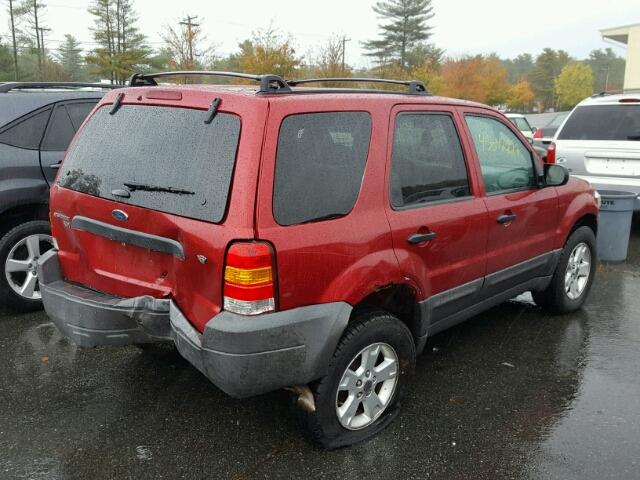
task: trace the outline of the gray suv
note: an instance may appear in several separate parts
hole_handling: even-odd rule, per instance
[[[42,308],[35,262],[54,243],[49,231],[48,211],[49,185],[54,179],[67,146],[88,114],[111,85],[58,82],[54,83],[0,83],[0,265],[3,271],[0,275],[0,302],[23,312]]]

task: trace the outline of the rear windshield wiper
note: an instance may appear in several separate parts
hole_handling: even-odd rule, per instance
[[[631,140],[640,140],[640,135],[630,135],[626,137],[628,138],[626,139]]]
[[[122,183],[132,192],[138,190],[140,191],[169,193],[181,195],[195,195],[195,192],[187,190],[170,187],[166,187],[150,185],[143,184],[137,183]]]

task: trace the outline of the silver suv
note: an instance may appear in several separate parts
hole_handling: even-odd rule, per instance
[[[599,94],[582,101],[569,115],[559,129],[554,139],[556,163],[565,166],[573,175],[587,180],[598,190],[615,190],[632,192],[640,196],[640,92],[613,95]],[[640,211],[640,198],[636,197],[635,209]]]

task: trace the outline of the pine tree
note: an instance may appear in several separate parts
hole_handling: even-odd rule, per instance
[[[113,83],[123,84],[134,71],[148,69],[150,50],[146,45],[146,37],[141,33],[136,25],[137,16],[133,8],[133,0],[95,0],[88,10],[94,17],[95,26],[93,30],[94,40],[99,44],[87,58],[87,63],[92,64],[92,73],[106,77]]]
[[[535,65],[530,73],[528,79],[537,98],[541,103],[544,110],[556,107],[555,83],[562,69],[572,60],[568,53],[562,50],[556,51],[550,48],[545,48],[541,54],[536,59]]]
[[[407,52],[415,47],[417,43],[427,41],[431,35],[431,28],[427,23],[434,15],[431,0],[385,0],[376,2],[373,9],[385,22],[379,26],[381,32],[380,39],[363,42],[363,47],[369,51],[368,56],[372,56],[377,58],[378,63],[385,63],[396,59],[402,68],[406,68]]]
[[[58,48],[58,52],[56,56],[65,77],[70,81],[82,81],[86,79],[86,75],[84,70],[82,54],[82,49],[78,41],[72,35],[66,34],[64,43]]]
[[[43,0],[22,0],[14,10],[14,14],[18,19],[18,21],[25,20],[26,26],[22,29],[17,30],[20,43],[28,45],[37,57],[38,66],[38,70],[41,75],[44,62],[46,61],[46,53],[44,44],[45,36],[45,32],[51,29],[46,28],[43,21],[46,5]]]

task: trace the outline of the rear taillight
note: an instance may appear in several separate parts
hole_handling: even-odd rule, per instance
[[[231,245],[227,253],[224,274],[224,285],[223,289],[224,301],[224,310],[244,315],[254,315],[275,310],[275,262],[273,250],[269,243],[259,242],[239,242]]]
[[[534,133],[533,138],[538,139],[542,139],[543,137],[543,133],[541,129],[537,129]]]
[[[546,159],[546,163],[553,164],[557,163],[556,162],[556,144],[552,141],[549,145],[547,152]]]

